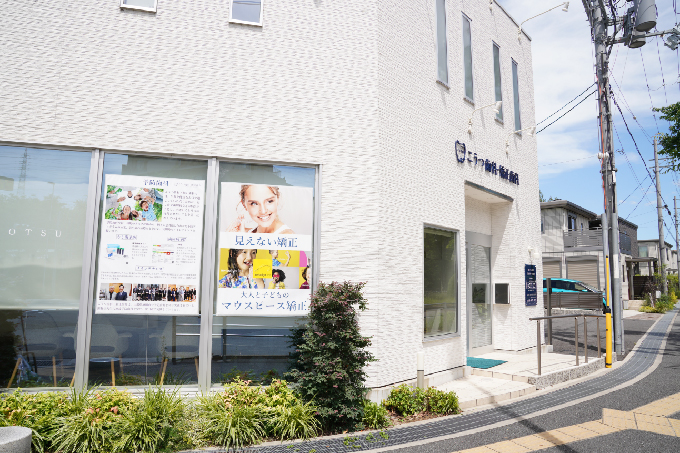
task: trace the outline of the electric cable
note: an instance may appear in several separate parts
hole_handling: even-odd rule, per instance
[[[593,86],[595,85],[595,82],[594,82],[582,92],[559,109],[547,117],[543,120],[536,124],[537,126],[546,121],[553,116],[573,102],[577,99],[587,91]]]
[[[573,110],[593,94],[597,92],[597,90],[594,90],[586,96],[571,108],[559,117],[544,127],[540,130],[535,133],[537,134],[543,131],[544,130],[562,118],[567,114]]]

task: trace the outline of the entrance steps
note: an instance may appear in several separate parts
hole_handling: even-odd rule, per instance
[[[476,356],[483,359],[502,360],[506,362],[491,368],[485,369],[472,368],[470,374],[466,373],[465,377],[437,385],[438,389],[446,391],[455,391],[459,399],[460,406],[463,410],[525,396],[548,387],[586,376],[604,367],[604,356],[598,359],[596,355],[591,353],[587,364],[583,355],[579,356],[579,365],[576,366],[575,356],[548,352],[542,352],[542,374],[538,375],[536,354],[534,349],[534,354],[519,354],[511,352],[496,351]]]

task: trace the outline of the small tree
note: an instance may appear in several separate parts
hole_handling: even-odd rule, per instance
[[[285,377],[298,384],[297,390],[300,396],[307,401],[314,401],[325,429],[334,432],[359,428],[362,420],[365,394],[368,390],[365,386],[366,373],[365,368],[374,358],[366,349],[370,344],[370,337],[361,336],[355,307],[363,311],[368,307],[362,293],[365,283],[335,282],[329,284],[321,283],[312,298],[306,327],[297,345],[293,356],[296,360]]]
[[[660,137],[659,142],[662,148],[659,152],[659,154],[670,158],[670,166],[669,170],[676,171],[680,170],[680,102],[659,108],[653,108],[653,111],[662,113],[660,119],[665,120],[669,122],[669,133],[662,133]]]

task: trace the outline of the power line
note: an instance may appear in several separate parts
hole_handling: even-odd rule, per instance
[[[582,92],[559,109],[547,117],[543,120],[536,124],[537,126],[546,121],[551,117],[558,113],[558,112],[562,110],[577,99],[587,91],[594,85],[595,85],[595,82],[594,82]]]
[[[559,117],[544,127],[540,130],[535,133],[537,133],[541,132],[562,118],[567,114],[573,110],[593,94],[597,92],[597,90],[593,90],[593,91],[576,104],[574,106]]]
[[[597,157],[598,154],[594,154],[581,158],[564,161],[552,163],[545,164],[539,165],[539,167],[546,166],[554,165],[571,162],[583,160],[592,158],[593,157]]]

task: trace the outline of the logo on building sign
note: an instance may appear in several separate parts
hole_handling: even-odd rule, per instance
[[[498,165],[489,159],[484,159],[477,156],[477,154],[466,150],[465,144],[459,141],[456,141],[455,146],[455,151],[457,160],[459,163],[463,163],[467,162],[474,166],[480,165],[482,169],[495,175],[499,175],[501,179],[503,179],[515,184],[519,185],[519,177],[518,173],[511,171],[502,165]]]

